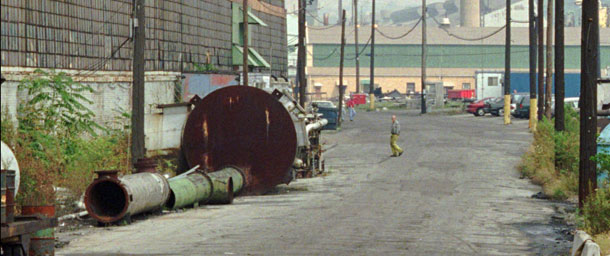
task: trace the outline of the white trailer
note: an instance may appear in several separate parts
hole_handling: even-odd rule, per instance
[[[478,72],[474,75],[476,75],[476,98],[481,99],[489,97],[502,97],[503,93],[503,73],[499,72]]]

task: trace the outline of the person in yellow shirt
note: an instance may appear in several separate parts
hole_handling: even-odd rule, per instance
[[[392,156],[395,157],[401,156],[403,153],[403,149],[402,149],[398,146],[397,141],[399,139],[400,131],[400,125],[398,121],[397,122],[396,117],[394,114],[392,117],[391,135],[390,144],[392,152]]]

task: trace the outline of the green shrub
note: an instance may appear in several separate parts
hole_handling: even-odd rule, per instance
[[[88,107],[92,102],[83,94],[94,91],[88,86],[75,82],[64,73],[47,72],[37,69],[33,75],[22,80],[18,88],[28,96],[19,105],[17,118],[18,124],[16,130],[9,116],[3,112],[1,130],[2,138],[13,147],[21,170],[21,188],[17,200],[17,204],[54,204],[55,198],[53,186],[65,187],[79,195],[93,179],[95,170],[104,169],[117,169],[122,172],[129,172],[130,165],[129,146],[129,134],[126,129],[108,129],[93,122],[94,114]],[[117,123],[125,123],[128,113],[124,113],[117,119]]]
[[[545,194],[555,199],[565,199],[578,194],[579,145],[579,118],[578,113],[567,107],[565,117],[565,130],[561,132],[555,131],[553,120],[544,119],[538,123],[537,130],[534,134],[534,141],[531,148],[523,157],[518,169],[526,176],[531,178],[533,182],[542,185]]]
[[[605,187],[607,188],[597,189],[596,193],[588,197],[583,207],[582,214],[584,221],[584,229],[589,233],[593,235],[601,233],[610,231],[610,187]]]

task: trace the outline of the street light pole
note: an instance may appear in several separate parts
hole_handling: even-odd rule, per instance
[[[528,0],[529,20],[529,73],[530,95],[530,100],[529,127],[532,132],[536,131],[537,120],[536,116],[537,112],[537,96],[536,92],[537,88],[536,70],[537,60],[537,40],[536,27],[535,4],[535,0]]]
[[[145,11],[144,0],[135,0],[134,3],[134,31],[133,65],[132,70],[133,74],[132,97],[131,136],[131,149],[132,163],[135,163],[139,159],[145,157],[146,153],[145,146],[144,115],[145,97],[145,63],[144,52],[146,43],[145,22]]]
[[[305,0],[298,0],[298,21],[299,25],[298,30],[298,47],[297,72],[299,91],[299,104],[303,107],[305,107],[306,101],[306,81],[305,72],[306,60],[305,37],[306,30],[305,29],[305,19],[306,5]]]
[[[564,0],[556,0],[556,5],[555,32],[555,127],[556,131],[561,131],[565,130],[564,107],[565,88],[564,71],[565,66],[564,61]]]
[[[427,9],[426,4],[426,0],[422,0],[422,43],[421,50],[422,48],[421,61],[421,114],[426,114],[426,106],[425,91],[426,83],[425,85],[426,77],[426,39],[427,41],[426,34],[426,16]]]
[[[359,67],[360,69],[359,56],[359,47],[358,32],[359,28],[358,19],[358,0],[354,0],[354,15],[353,13],[354,18],[354,22],[355,44],[355,58],[356,84],[355,82],[356,88],[356,93],[360,93],[360,72]]]
[[[581,92],[579,104],[580,104],[580,150],[579,173],[579,207],[582,208],[588,196],[592,194],[597,187],[596,162],[590,159],[598,153],[596,148],[597,120],[597,80],[600,72],[599,55],[599,18],[598,1],[594,0],[585,0],[582,5],[581,48]]]
[[[375,18],[375,0],[372,0],[372,9],[371,36],[370,69],[370,75],[369,94],[370,106],[370,110],[374,110],[375,109],[374,105],[375,101],[374,90],[374,84],[375,86],[374,80],[375,76],[374,71],[375,65],[374,61],[375,53],[374,55],[375,43],[375,31],[376,27]]]
[[[510,64],[511,58],[511,0],[506,0],[506,25],[505,48],[505,66],[504,89],[504,124],[507,125],[511,123],[510,116],[510,110],[511,98],[510,94],[511,86],[510,76],[511,68],[511,62]]]
[[[243,83],[244,87],[249,85],[248,74],[248,53],[249,55],[248,46],[248,13],[247,14],[248,6],[248,0],[243,0],[242,12],[243,18],[243,51],[242,55],[243,59]]]
[[[537,24],[538,56],[538,103],[537,101],[538,108],[537,115],[538,120],[542,120],[544,113],[544,99],[545,95],[544,88],[544,7],[543,9],[544,0],[538,0],[537,13]]]
[[[340,127],[342,122],[343,100],[345,91],[345,87],[343,82],[344,78],[344,61],[345,39],[345,31],[346,11],[342,9],[341,23],[342,27],[341,32],[341,38],[340,61],[339,84],[339,102],[338,113],[339,117],[337,121],[339,125],[338,126]]]

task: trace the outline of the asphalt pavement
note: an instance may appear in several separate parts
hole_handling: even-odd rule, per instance
[[[532,136],[527,129],[527,120],[514,120],[513,124],[505,126],[500,118],[465,115],[450,116],[434,115],[420,116],[414,112],[359,112],[354,122],[345,121],[341,132],[325,131],[322,139],[325,144],[327,173],[319,177],[299,180],[263,196],[238,197],[232,205],[207,206],[144,219],[127,226],[83,229],[59,234],[59,238],[70,243],[57,251],[58,255],[326,255],[548,255],[567,254],[570,246],[568,227],[556,221],[557,210],[566,206],[561,203],[531,198],[541,188],[521,178],[515,167],[531,143]],[[390,116],[396,113],[402,129],[399,145],[406,151],[401,157],[390,157]]]

